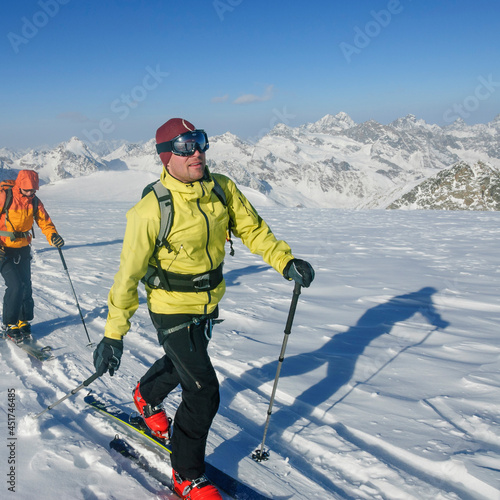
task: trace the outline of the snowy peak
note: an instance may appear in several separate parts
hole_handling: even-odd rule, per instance
[[[398,129],[410,129],[415,127],[417,121],[415,115],[411,114],[409,114],[405,117],[396,119],[396,120],[391,123],[391,126]]]
[[[215,136],[209,138],[210,149],[214,145],[220,145],[224,144],[228,145],[232,145],[241,147],[243,143],[240,138],[230,132],[225,132],[224,134]]]
[[[365,122],[348,129],[344,133],[344,135],[353,139],[360,143],[367,144],[376,142],[377,140],[386,135],[389,128],[373,120],[370,120]]]
[[[106,166],[98,156],[91,152],[85,144],[77,138],[73,136],[69,141],[59,144],[56,148],[46,151],[38,151],[34,150],[23,156],[19,160],[19,165],[20,169],[28,169],[37,171],[42,181],[54,181],[65,178],[87,175],[97,171],[106,169]]]
[[[478,162],[472,166],[464,162],[460,162],[450,168],[443,170],[434,176],[426,180],[407,193],[388,207],[390,209],[404,208],[409,209],[460,210],[471,210],[496,211],[500,210],[500,171],[482,162]]]
[[[20,156],[19,154],[7,148],[3,147],[4,148],[0,148],[0,170],[8,176],[12,177],[12,175],[9,175],[10,169],[14,168],[16,160],[18,160]],[[2,180],[8,178],[4,175],[2,175]]]
[[[468,126],[462,118],[459,118],[449,125],[445,127],[444,126],[444,130],[449,131],[463,131],[468,130]]]
[[[355,126],[356,124],[349,116],[346,112],[340,112],[336,115],[328,114],[316,122],[303,126],[302,130],[312,133],[321,133],[326,134],[333,133],[337,133]]]
[[[402,118],[398,118],[389,125],[397,130],[404,131],[409,131],[417,129],[432,130],[437,130],[440,128],[435,125],[430,125],[426,123],[423,119],[417,119],[414,114],[409,114]]]
[[[95,156],[88,148],[83,142],[76,137],[73,137],[68,141],[60,144],[59,148],[67,152],[76,156],[83,156],[91,158],[95,158]]]
[[[500,133],[500,114],[498,114],[488,125],[494,128]]]
[[[162,168],[162,164],[160,159],[156,152],[156,143],[154,139],[151,139],[144,143],[125,143],[111,153],[103,158],[108,163],[108,168],[121,170],[125,169],[138,170],[142,170],[159,174]]]

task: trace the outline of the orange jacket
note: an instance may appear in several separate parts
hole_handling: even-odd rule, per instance
[[[12,202],[7,213],[2,213],[0,217],[0,231],[28,233],[31,229],[35,220],[50,244],[52,235],[57,231],[41,201],[38,201],[38,209],[36,214],[33,213],[33,197],[29,197],[25,196],[21,193],[20,188],[27,190],[33,189],[38,190],[39,186],[38,174],[30,170],[21,170],[18,175],[12,190]],[[18,248],[28,246],[32,238],[31,234],[28,234],[24,237],[12,239],[8,236],[0,236],[0,245],[5,247]],[[0,191],[0,207],[4,207],[6,198],[6,191]]]

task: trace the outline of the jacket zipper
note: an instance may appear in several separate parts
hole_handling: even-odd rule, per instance
[[[205,248],[206,254],[209,260],[210,266],[210,270],[214,269],[213,268],[213,261],[210,254],[209,250],[210,230],[209,225],[208,218],[206,214],[201,207],[199,198],[197,201],[197,206],[200,212],[204,218],[206,223],[207,234],[207,238]],[[211,303],[211,295],[210,291],[206,291],[208,300],[204,308],[204,313],[206,314],[208,309],[207,308],[208,304]],[[202,183],[202,189],[205,194],[205,189]]]

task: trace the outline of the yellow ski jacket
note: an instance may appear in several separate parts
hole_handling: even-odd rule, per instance
[[[163,170],[160,181],[171,191],[173,203],[173,223],[168,237],[169,249],[163,247],[157,252],[162,269],[179,274],[199,274],[215,269],[224,262],[227,229],[230,221],[233,234],[241,239],[251,252],[259,255],[278,272],[282,273],[287,263],[294,258],[287,243],[276,238],[269,227],[231,179],[221,174],[210,174],[207,168],[207,174],[202,180],[189,184],[182,183]],[[130,329],[130,319],[138,308],[138,283],[145,274],[149,264],[155,265],[153,254],[160,225],[160,209],[155,193],[151,191],[127,212],[127,223],[120,260],[120,265],[108,297],[108,314],[105,330],[105,337],[121,339]],[[188,292],[174,292],[146,287],[148,308],[154,313],[165,314],[208,314],[213,311],[225,293],[225,281],[210,291]],[[216,178],[226,195],[227,207],[223,204],[212,190],[214,185],[212,177]]]

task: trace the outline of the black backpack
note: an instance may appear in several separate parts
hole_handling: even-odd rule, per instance
[[[160,227],[155,244],[153,256],[156,263],[156,267],[149,266],[146,274],[142,281],[152,286],[156,279],[164,289],[169,290],[170,288],[164,272],[161,267],[159,260],[157,256],[159,249],[164,246],[167,250],[172,251],[168,241],[168,237],[173,223],[174,211],[171,192],[162,184],[159,179],[147,185],[143,190],[141,198],[144,198],[150,191],[154,191],[160,207]],[[224,206],[228,206],[225,192],[215,178],[212,178],[214,184],[213,191]],[[234,255],[233,244],[231,238],[231,224],[228,225],[226,239],[230,244],[230,256]]]

